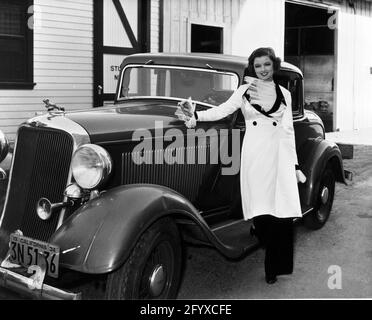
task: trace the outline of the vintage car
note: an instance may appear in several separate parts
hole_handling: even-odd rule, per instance
[[[214,122],[198,122],[196,128],[190,129],[175,115],[178,103],[183,99],[191,98],[198,110],[219,107],[242,82],[248,58],[226,55],[193,53],[183,54],[160,53],[156,54],[137,54],[126,57],[122,63],[114,104],[83,111],[67,111],[46,101],[47,112],[27,121],[18,128],[4,207],[0,221],[0,285],[37,298],[56,299],[76,299],[89,297],[89,287],[94,287],[105,299],[167,299],[176,297],[182,276],[185,245],[211,246],[228,259],[241,259],[258,247],[258,240],[249,232],[251,222],[243,220],[239,187],[239,167],[241,139],[245,132],[245,121],[240,110],[222,120]],[[306,183],[299,185],[304,224],[313,229],[322,228],[329,216],[334,198],[335,182],[347,183],[339,146],[326,140],[323,123],[317,115],[304,109],[303,76],[300,70],[284,61],[275,79],[291,92],[297,152],[300,166],[307,178]],[[1,138],[1,159],[6,156],[7,142]]]

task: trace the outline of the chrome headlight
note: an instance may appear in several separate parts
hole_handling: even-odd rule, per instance
[[[107,151],[103,148],[97,145],[91,144],[85,144],[77,149],[74,153],[72,157],[71,168],[73,176],[77,184],[81,187],[85,189],[92,189],[97,187],[103,183],[109,176],[112,170],[112,161],[110,156]]]
[[[0,129],[0,162],[4,160],[8,154],[9,148],[9,144],[8,140],[3,132]]]

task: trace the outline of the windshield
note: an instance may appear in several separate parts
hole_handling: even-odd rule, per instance
[[[201,102],[209,105],[216,106],[226,101],[232,94],[234,90],[238,87],[239,79],[236,74],[219,72],[212,70],[195,69],[163,66],[130,66],[125,68],[122,80],[119,99],[141,97],[156,97],[180,99],[186,99],[190,97],[195,101]]]

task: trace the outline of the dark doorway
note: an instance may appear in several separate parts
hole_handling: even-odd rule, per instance
[[[209,26],[205,25],[193,24],[191,26],[191,52],[198,52],[219,53],[223,53],[223,28],[219,27]]]
[[[335,54],[335,33],[332,22],[333,22],[336,12],[330,12],[326,9],[310,6],[291,3],[286,3],[285,8],[285,60],[299,67],[303,71],[305,82],[305,108],[318,114],[322,119],[327,132],[333,131],[334,101]]]

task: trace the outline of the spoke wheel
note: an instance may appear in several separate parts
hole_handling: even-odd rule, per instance
[[[171,299],[176,297],[181,276],[182,260],[182,248],[179,234],[176,224],[169,218],[163,218],[156,222],[147,230],[143,234],[135,246],[130,256],[122,267],[112,273],[108,277],[106,292],[106,298],[118,300],[125,299]]]

